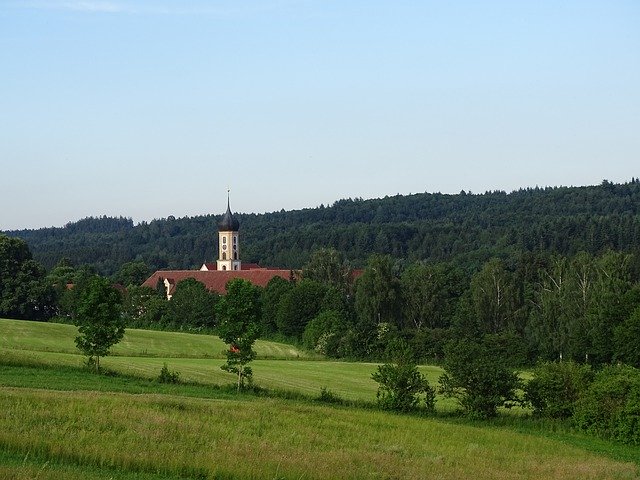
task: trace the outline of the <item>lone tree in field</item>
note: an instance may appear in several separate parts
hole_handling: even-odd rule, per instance
[[[121,312],[122,300],[120,292],[112,287],[109,280],[101,277],[93,277],[81,288],[75,308],[75,322],[78,327],[79,335],[75,340],[76,345],[88,358],[89,364],[93,364],[98,372],[100,366],[99,362],[100,358],[109,354],[109,349],[123,338],[125,327],[125,322]]]
[[[260,307],[261,294],[259,288],[244,279],[233,279],[226,286],[227,294],[221,298],[217,305],[219,322],[218,329],[218,334],[229,347],[226,353],[227,361],[221,368],[226,371],[237,375],[237,387],[238,391],[243,388],[245,379],[250,382],[252,377],[252,370],[247,364],[257,356],[252,347],[259,335]]]

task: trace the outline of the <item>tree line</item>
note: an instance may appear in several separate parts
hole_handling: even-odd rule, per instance
[[[595,365],[618,362],[640,367],[640,356],[636,343],[640,330],[640,279],[634,254],[610,251],[597,255],[581,252],[571,256],[524,252],[514,259],[491,258],[474,273],[462,268],[455,262],[408,262],[386,255],[372,254],[363,270],[355,272],[343,254],[334,249],[319,249],[313,253],[295,282],[275,277],[260,292],[260,330],[263,337],[292,341],[330,357],[381,360],[392,358],[399,342],[406,344],[417,362],[438,363],[445,359],[445,346],[449,341],[463,338],[484,339],[501,348],[513,365],[533,364],[538,360],[570,360]],[[90,265],[75,266],[64,259],[48,272],[33,258],[25,241],[0,235],[0,316],[44,321],[53,317],[66,321],[72,316],[80,287],[98,274]],[[193,278],[179,282],[171,301],[167,301],[163,284],[154,289],[139,286],[151,271],[142,261],[124,263],[109,280],[122,286],[124,316],[128,326],[162,329],[215,332],[220,322],[215,313],[221,298]]]
[[[596,256],[608,250],[638,253],[640,236],[640,180],[633,178],[630,182],[619,184],[604,181],[598,186],[529,188],[512,192],[494,191],[477,194],[463,191],[459,194],[423,193],[411,195],[399,195],[372,200],[350,199],[339,200],[332,205],[287,212],[283,211],[264,214],[236,214],[241,224],[243,261],[284,268],[301,268],[317,248],[334,248],[344,254],[354,267],[364,267],[371,253],[386,254],[410,263],[417,261],[441,262],[450,261],[471,272],[477,270],[489,259],[495,257],[511,261],[523,252],[549,252],[570,257],[582,251]],[[60,228],[51,228],[5,232],[10,236],[27,240],[35,259],[49,270],[63,258],[71,258],[77,264],[91,265],[102,275],[114,275],[125,262],[142,261],[152,270],[197,268],[205,261],[212,261],[217,251],[216,215],[160,219],[136,224],[129,218],[87,218]]]

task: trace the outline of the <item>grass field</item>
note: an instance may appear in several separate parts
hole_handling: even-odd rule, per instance
[[[190,478],[305,478],[324,479],[341,478],[542,479],[637,479],[637,464],[609,459],[559,441],[502,429],[453,424],[440,420],[388,414],[376,411],[328,406],[270,398],[208,399],[169,395],[142,395],[15,388],[3,388],[0,392],[0,444],[6,454],[30,454],[33,460],[26,463],[31,468],[46,464],[45,470],[55,470],[59,467],[113,468],[118,471]]]
[[[544,426],[509,415],[491,423],[474,423],[460,418],[432,418],[384,413],[374,409],[321,404],[314,400],[323,386],[346,399],[373,401],[377,384],[369,378],[375,364],[304,360],[304,353],[286,345],[262,342],[263,359],[254,361],[254,375],[259,386],[307,394],[307,398],[274,394],[265,397],[241,394],[214,385],[231,383],[234,379],[220,369],[221,359],[207,356],[209,347],[219,341],[214,337],[160,332],[130,331],[119,355],[105,358],[103,366],[121,373],[115,376],[97,375],[82,368],[83,358],[73,350],[73,326],[0,320],[0,479],[80,479],[153,480],[187,478],[218,479],[444,478],[503,479],[640,479],[640,453],[636,449],[588,437],[565,428]],[[166,385],[153,381],[164,361],[192,384]],[[441,371],[435,367],[421,367],[433,383]]]
[[[145,357],[213,358],[224,359],[225,344],[216,336],[134,329],[127,329],[123,340],[112,348],[111,356]],[[33,351],[79,354],[73,339],[77,336],[77,328],[73,325],[0,319],[0,348]],[[255,347],[258,358],[280,359],[319,358],[287,344],[257,340]]]
[[[222,355],[210,356],[211,351],[222,352],[224,344],[215,336],[139,330],[127,330],[124,340],[114,348],[114,355],[101,359],[101,366],[125,374],[156,378],[165,362],[170,370],[179,371],[182,380],[207,384],[225,384],[234,382],[236,377],[221,370],[220,366],[224,363]],[[377,385],[370,377],[376,369],[376,364],[369,363],[304,360],[307,354],[288,345],[273,342],[259,341],[257,347],[259,358],[251,363],[256,384],[266,388],[287,389],[313,395],[317,394],[321,388],[327,388],[342,398],[354,400],[375,400]],[[0,353],[13,361],[49,365],[82,366],[84,361],[73,343],[76,333],[75,327],[70,325],[9,320],[0,320]],[[432,384],[436,384],[442,370],[438,367],[424,366],[420,368]],[[446,408],[454,406],[451,401],[441,400],[441,407]]]

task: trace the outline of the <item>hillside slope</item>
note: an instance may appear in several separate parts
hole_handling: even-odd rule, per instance
[[[472,268],[492,256],[507,256],[521,252],[543,251],[571,254],[582,250],[596,254],[608,249],[636,252],[640,247],[640,180],[632,179],[629,183],[615,184],[605,181],[596,186],[522,189],[508,194],[500,191],[475,194],[462,192],[456,195],[425,193],[368,200],[350,199],[337,201],[331,206],[263,214],[237,214],[241,224],[243,261],[284,268],[300,268],[314,249],[329,246],[341,250],[355,266],[362,266],[371,253],[383,253],[409,260],[458,260]],[[92,264],[105,274],[113,273],[122,263],[141,258],[152,268],[197,268],[204,260],[213,261],[217,246],[216,215],[176,218],[170,218],[136,224],[126,218],[87,218],[60,228],[13,231],[5,233],[26,239],[35,258],[49,268],[65,256],[77,264]]]

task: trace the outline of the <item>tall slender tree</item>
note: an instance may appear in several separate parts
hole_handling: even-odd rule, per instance
[[[226,371],[237,375],[237,390],[244,388],[245,380],[250,382],[252,378],[252,369],[248,365],[256,356],[253,346],[255,340],[259,337],[261,308],[260,304],[261,294],[260,289],[244,279],[233,279],[226,286],[227,294],[221,298],[217,305],[217,310],[219,319],[218,332],[223,341],[229,345],[226,355],[227,361],[221,368]]]

